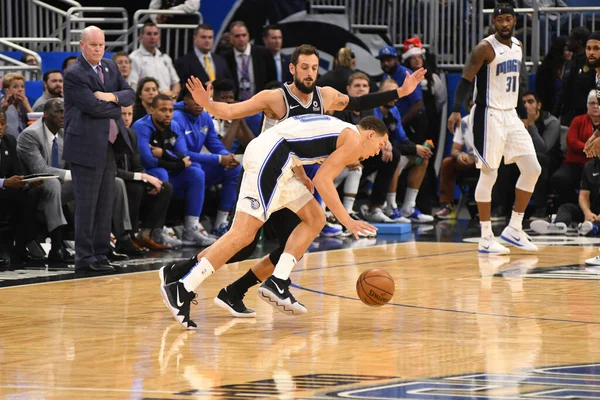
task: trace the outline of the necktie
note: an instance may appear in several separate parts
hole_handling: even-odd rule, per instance
[[[282,71],[281,60],[280,55],[274,57],[276,67],[277,75],[277,80],[280,82],[282,82]]]
[[[240,85],[240,90],[239,99],[242,101],[249,99],[251,97],[250,84],[250,78],[248,60],[248,56],[245,54],[241,54],[242,62],[241,74]]]
[[[205,69],[211,82],[215,80],[216,78],[215,73],[210,62],[210,60],[208,54],[206,54],[205,53],[204,58]]]
[[[57,136],[55,136],[53,140],[51,156],[51,166],[54,168],[59,168],[59,156],[58,147]]]
[[[109,130],[109,141],[110,143],[114,143],[117,137],[118,133],[118,128],[115,120],[111,119],[110,121]],[[100,65],[99,64],[96,68],[97,73],[101,82],[104,84],[104,75],[102,69]]]

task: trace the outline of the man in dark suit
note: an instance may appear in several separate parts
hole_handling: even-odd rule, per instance
[[[293,78],[289,70],[289,65],[291,62],[291,56],[283,54],[281,52],[283,41],[281,28],[277,25],[274,24],[268,25],[263,29],[263,43],[272,55],[276,66],[277,81],[283,83],[288,82],[292,82]]]
[[[237,21],[231,24],[230,37],[233,45],[232,49],[224,54],[224,56],[234,77],[233,80],[236,86],[236,98],[241,101],[247,100],[255,94],[263,90],[266,84],[277,79],[276,66],[273,58],[270,52],[262,46],[250,45],[249,40],[249,34],[245,22]]]
[[[116,265],[110,263],[108,259],[111,222],[115,187],[116,168],[113,147],[122,142],[125,150],[131,152],[131,145],[127,131],[121,116],[121,106],[133,105],[135,93],[126,82],[113,61],[103,58],[105,42],[103,30],[91,25],[83,30],[80,45],[82,53],[77,60],[67,71],[64,78],[65,116],[65,138],[63,159],[71,164],[76,205],[75,228],[75,270],[112,271]],[[123,141],[116,141],[118,135],[122,135]]]
[[[211,82],[217,79],[232,79],[231,72],[225,60],[222,56],[211,52],[213,46],[214,36],[214,30],[209,24],[201,24],[195,29],[194,38],[194,50],[184,55],[175,61],[175,68],[179,77],[183,88],[190,76],[195,76],[204,83]]]
[[[15,255],[20,262],[34,260],[28,253],[25,244],[34,237],[35,227],[35,213],[37,202],[36,196],[27,188],[41,185],[42,181],[28,184],[24,182],[16,148],[16,140],[14,136],[6,135],[7,121],[6,113],[0,108],[0,267],[11,265],[11,256],[14,262]]]

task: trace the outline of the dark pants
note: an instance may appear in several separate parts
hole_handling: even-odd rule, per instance
[[[545,208],[547,204],[548,194],[550,187],[550,178],[557,170],[560,166],[561,160],[554,159],[547,154],[537,153],[537,157],[541,167],[541,173],[536,184],[533,194],[534,205],[536,209],[540,209]]]
[[[575,223],[582,223],[585,219],[584,214],[578,204],[572,203],[567,203],[562,205],[558,208],[557,215],[554,223],[562,222],[568,225]]]
[[[558,196],[558,205],[569,203],[573,203],[577,204],[578,200],[576,190],[579,190],[583,168],[583,167],[577,164],[564,164],[551,176],[551,185],[554,191]]]
[[[138,232],[140,223],[140,211],[143,202],[146,207],[146,212],[143,218],[142,227],[147,229],[162,228],[173,192],[173,186],[168,182],[162,181],[162,190],[153,196],[148,193],[148,185],[141,181],[125,181],[132,228],[132,232]]]
[[[106,260],[109,249],[113,204],[114,200],[116,169],[115,159],[112,147],[109,143],[104,166],[89,167],[71,163],[76,210],[75,215],[75,269],[84,268],[92,263]]]
[[[9,251],[14,248],[15,253],[20,254],[25,253],[26,247],[26,243],[34,238],[36,225],[35,221],[37,204],[39,196],[36,195],[37,191],[7,189],[5,190],[0,190],[0,250]]]
[[[362,162],[363,168],[363,172],[362,176],[365,178],[375,172],[377,172],[372,191],[369,201],[370,205],[382,206],[385,203],[390,184],[399,162],[401,154],[397,148],[392,148],[393,156],[391,161],[385,163],[382,159],[381,153],[377,156],[368,158]]]

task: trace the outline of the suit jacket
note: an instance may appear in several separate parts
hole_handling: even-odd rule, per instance
[[[63,157],[65,161],[89,167],[104,167],[108,143],[110,119],[114,119],[117,123],[119,135],[123,135],[124,142],[130,151],[132,147],[129,138],[128,133],[121,116],[121,106],[128,106],[133,104],[135,100],[135,93],[124,79],[113,61],[105,58],[101,61],[105,82],[101,83],[99,76],[81,54],[66,72],[64,78],[65,126],[65,137]],[[119,103],[107,102],[96,99],[93,94],[97,91],[116,93]]]
[[[272,54],[264,47],[255,45],[252,45],[250,54],[254,73],[255,87],[255,94],[263,90],[266,84],[277,79],[276,68]],[[239,85],[237,73],[238,69],[234,51],[235,50],[231,49],[223,54],[231,71],[233,75],[233,81],[235,85],[236,97],[237,98],[239,94]]]
[[[115,157],[117,169],[117,177],[118,177],[126,181],[130,181],[134,180],[134,173],[139,172],[143,172],[143,168],[142,168],[138,146],[138,141],[136,132],[132,129],[128,128],[129,137],[133,148],[132,154],[128,154],[127,152],[120,152],[115,154]],[[117,140],[125,140],[119,137],[118,136]]]
[[[191,75],[196,76],[203,84],[209,81],[208,75],[197,56],[194,50],[177,59],[174,65],[183,87]],[[211,53],[212,58],[215,65],[215,74],[217,79],[233,79],[231,72],[225,59],[221,56],[215,53]]]
[[[8,178],[17,175],[22,175],[22,169],[18,159],[16,146],[17,146],[15,137],[6,133],[5,135],[0,141],[0,178]]]
[[[291,62],[291,56],[280,53],[281,70],[282,80],[283,83],[288,82],[292,82],[293,78],[289,70],[289,65]]]
[[[52,145],[47,141],[44,126],[43,118],[40,118],[22,132],[17,139],[17,153],[20,161],[26,174],[43,173],[51,173],[58,176],[61,181],[64,180],[67,170],[65,161],[62,158],[64,143],[64,134],[62,128],[56,135],[58,144],[59,168],[55,168],[51,166]]]

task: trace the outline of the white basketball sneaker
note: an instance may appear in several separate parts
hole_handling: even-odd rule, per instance
[[[507,242],[513,245],[518,248],[528,251],[538,251],[538,247],[531,242],[529,236],[522,230],[518,230],[514,228],[509,225],[503,231],[500,237]]]
[[[479,243],[478,252],[481,254],[494,255],[509,254],[510,250],[498,242],[493,235],[484,238],[480,238]]]
[[[552,234],[561,234],[563,235],[567,233],[568,229],[567,225],[562,222],[554,223],[550,223],[544,220],[535,220],[531,222],[530,227],[533,231],[539,234],[545,235]]]

